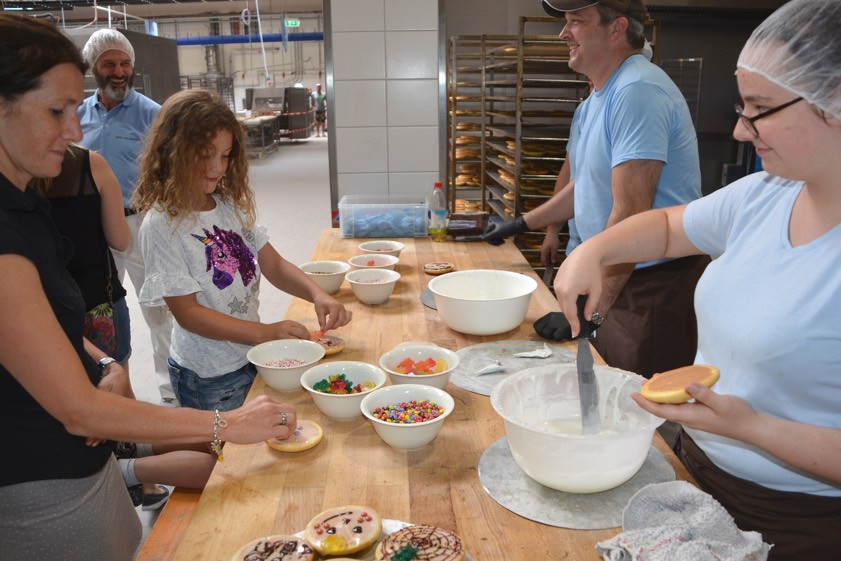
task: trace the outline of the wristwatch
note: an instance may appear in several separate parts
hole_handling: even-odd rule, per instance
[[[108,365],[113,363],[117,363],[116,359],[115,359],[111,357],[105,357],[98,361],[98,362],[100,369],[100,373],[103,374],[105,370]]]

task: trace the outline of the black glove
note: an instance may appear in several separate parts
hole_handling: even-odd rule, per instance
[[[491,222],[487,227],[481,238],[493,245],[499,245],[503,243],[504,239],[527,231],[528,227],[522,215],[506,222]]]
[[[562,312],[550,312],[538,319],[533,325],[537,334],[546,339],[557,341],[569,340],[573,338],[570,325],[565,316]],[[588,320],[585,320],[583,316],[583,310],[586,299],[586,295],[580,295],[577,302],[580,327],[579,338],[588,338],[595,332],[599,325]]]
[[[537,334],[546,339],[557,341],[563,341],[572,339],[571,327],[562,312],[550,312],[540,318],[534,322],[533,326]]]

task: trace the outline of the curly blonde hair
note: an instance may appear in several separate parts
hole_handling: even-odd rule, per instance
[[[232,136],[232,146],[227,169],[214,192],[223,200],[236,206],[243,214],[249,227],[256,223],[256,208],[253,194],[248,184],[248,164],[242,129],[234,114],[220,98],[204,90],[184,90],[174,94],[165,101],[151,128],[141,157],[138,187],[132,197],[132,206],[140,211],[155,208],[179,219],[199,210],[205,199],[205,193],[202,184],[204,171],[198,160],[212,151],[212,142],[220,131],[229,131]]]

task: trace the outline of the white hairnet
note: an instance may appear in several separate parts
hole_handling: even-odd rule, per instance
[[[133,47],[125,35],[115,29],[100,29],[93,33],[86,43],[82,51],[82,54],[85,60],[91,67],[95,66],[96,62],[102,54],[109,50],[118,50],[123,52],[130,56],[132,66],[134,66],[135,60],[135,55]]]
[[[740,54],[736,67],[756,73],[803,98],[809,103],[837,118],[841,118],[841,33],[838,26],[841,21],[841,0],[792,0],[769,16],[751,35]]]

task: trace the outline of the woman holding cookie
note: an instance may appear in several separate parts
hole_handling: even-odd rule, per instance
[[[600,297],[602,268],[613,264],[708,253],[714,258],[698,284],[695,297],[699,336],[696,362],[719,366],[722,377],[714,389],[692,384],[687,388],[695,403],[677,405],[653,403],[637,395],[634,399],[646,410],[684,426],[678,455],[703,488],[724,505],[742,530],[757,530],[773,545],[769,559],[834,559],[841,545],[841,415],[841,323],[841,179],[841,36],[837,33],[841,4],[835,0],[793,0],[770,16],[751,36],[738,59],[736,76],[741,96],[734,135],[738,140],[753,143],[766,171],[755,173],[688,205],[656,210],[633,216],[583,244],[564,261],[554,286],[575,334],[579,328],[575,313],[578,294],[589,294],[585,315],[589,317]]]

